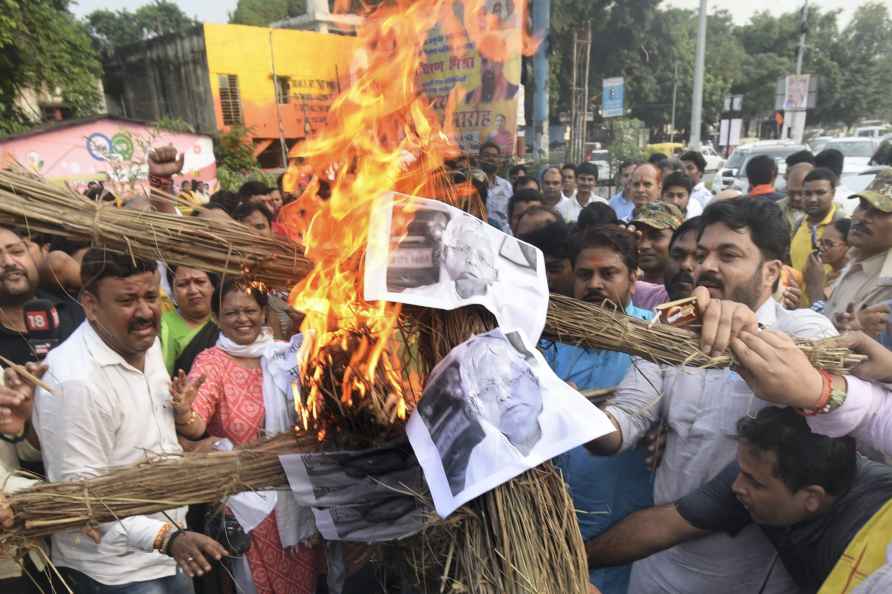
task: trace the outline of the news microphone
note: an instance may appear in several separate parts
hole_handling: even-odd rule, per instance
[[[41,299],[35,299],[26,303],[23,308],[26,328],[26,338],[33,353],[38,360],[42,360],[50,350],[61,342],[58,331],[60,322],[57,309],[51,302]]]

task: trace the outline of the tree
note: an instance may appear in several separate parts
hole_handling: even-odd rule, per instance
[[[306,14],[306,0],[238,0],[235,10],[229,16],[229,23],[256,26],[267,26],[273,22]]]
[[[197,25],[197,21],[184,13],[177,4],[168,0],[155,0],[154,2],[143,6],[132,12],[125,10],[114,11],[103,9],[97,10],[87,15],[86,20],[91,34],[97,47],[104,52],[109,52],[116,48],[139,41],[167,34],[183,32]]]
[[[3,0],[0,15],[0,133],[10,133],[28,128],[32,119],[19,103],[24,91],[45,92],[60,97],[65,107],[76,117],[93,113],[100,98],[98,81],[101,75],[101,67],[87,31],[68,10],[69,0]]]

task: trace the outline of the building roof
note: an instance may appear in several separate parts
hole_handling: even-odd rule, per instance
[[[152,127],[156,124],[150,121],[127,118],[106,114],[100,114],[81,118],[69,119],[56,122],[50,122],[36,127],[30,130],[23,132],[6,136],[0,137],[0,143],[8,141],[20,139],[80,126],[103,120],[110,120],[123,123],[141,126]],[[197,132],[176,132],[174,133],[189,134],[200,136],[210,136]]]

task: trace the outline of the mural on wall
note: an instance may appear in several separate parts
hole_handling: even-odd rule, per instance
[[[91,181],[98,180],[120,192],[146,185],[148,169],[146,162],[148,151],[154,146],[171,144],[186,155],[182,180],[193,179],[211,182],[217,176],[211,137],[203,135],[170,132],[132,122],[107,118],[73,126],[66,126],[0,142],[0,164],[16,162],[53,182],[66,183],[81,190]]]

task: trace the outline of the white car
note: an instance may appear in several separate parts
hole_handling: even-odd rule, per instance
[[[706,161],[706,172],[714,172],[719,170],[723,165],[725,161],[723,157],[718,153],[717,153],[713,147],[709,146],[703,146],[700,151]]]
[[[782,192],[785,186],[786,158],[799,151],[807,149],[804,145],[795,144],[789,141],[761,141],[737,147],[715,176],[713,183],[713,190],[716,194],[724,189],[733,187],[745,193],[750,189],[746,174],[746,166],[751,158],[758,155],[768,155],[774,159],[778,167],[778,177],[775,183],[777,191]]]
[[[829,140],[815,147],[816,152],[831,149],[839,150],[844,155],[843,172],[843,178],[857,174],[866,169],[876,149],[876,143],[873,139],[864,137],[844,137]]]

